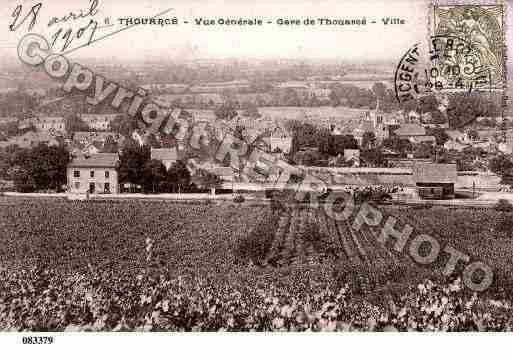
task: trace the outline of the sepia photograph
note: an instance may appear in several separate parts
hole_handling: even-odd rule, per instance
[[[116,346],[141,345],[157,338],[160,346],[171,340],[194,347],[206,339],[230,345],[240,339],[238,351],[267,338],[282,347],[328,338],[348,346],[352,337],[304,332],[358,332],[361,348],[390,338],[414,340],[419,346],[427,336],[412,334],[459,332],[510,332],[513,328],[513,136],[512,74],[513,4],[507,0],[329,0],[227,1],[143,0],[3,0],[0,25],[0,340],[31,348],[86,345],[117,337]],[[177,332],[217,332],[213,338],[197,333],[179,339]]]

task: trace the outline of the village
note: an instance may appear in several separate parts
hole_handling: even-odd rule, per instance
[[[361,108],[347,107],[348,100],[335,95],[336,90],[316,79],[309,81],[288,81],[276,84],[272,92],[258,95],[225,95],[226,89],[239,90],[249,87],[248,81],[206,84],[198,89],[163,85],[144,85],[158,103],[175,109],[169,115],[175,121],[167,121],[156,135],[137,127],[133,120],[122,113],[93,113],[78,102],[61,97],[50,101],[39,93],[38,103],[43,113],[32,112],[24,117],[0,117],[3,173],[2,188],[22,192],[62,192],[86,195],[130,193],[205,192],[215,193],[216,188],[222,191],[258,192],[272,187],[243,182],[240,172],[230,166],[230,158],[222,162],[196,158],[187,152],[187,139],[181,138],[178,123],[186,125],[190,122],[207,124],[218,145],[228,130],[249,144],[256,139],[261,147],[278,158],[326,181],[332,190],[354,187],[400,186],[402,199],[440,199],[455,198],[456,191],[467,193],[471,191],[474,200],[478,191],[493,193],[509,191],[508,172],[513,146],[513,132],[509,118],[476,115],[468,127],[450,128],[449,96],[431,96],[430,100],[405,108],[389,109],[386,84],[376,83],[370,91],[375,98],[374,105]],[[27,185],[27,173],[14,163],[18,151],[30,151],[40,145],[61,147],[70,157],[60,181],[48,180],[46,184]],[[292,97],[279,106],[257,106],[265,103],[271,105],[280,97]],[[139,169],[130,168],[130,156],[139,156]],[[59,109],[85,111],[58,117]],[[289,106],[298,100],[307,106]],[[424,179],[413,173],[426,173]],[[26,91],[24,97],[38,92]],[[186,105],[193,108],[176,107]]]

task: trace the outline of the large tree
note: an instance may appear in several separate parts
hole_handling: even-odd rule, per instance
[[[374,133],[375,132],[367,131],[363,133],[362,138],[362,149],[366,149],[366,150],[370,149],[374,147],[376,143],[376,137]]]
[[[490,159],[489,162],[489,167],[491,171],[501,176],[502,178],[509,177],[513,174],[513,162],[510,156],[501,154],[497,156]]]
[[[12,166],[19,170],[13,171],[14,181],[19,184],[16,188],[21,189],[20,185],[26,180],[31,186],[23,186],[23,191],[32,190],[53,190],[60,191],[67,181],[66,172],[67,165],[70,160],[70,155],[64,146],[49,146],[45,144],[41,144],[29,150],[20,150],[13,155]]]
[[[166,181],[166,190],[172,192],[183,192],[189,190],[191,182],[191,174],[184,161],[179,160],[171,166],[167,172]]]
[[[119,183],[129,183],[139,185],[143,185],[144,169],[145,165],[150,159],[150,148],[147,146],[140,146],[134,142],[127,142],[127,145],[122,149],[119,162],[118,169]]]
[[[436,143],[438,145],[443,145],[449,138],[449,137],[443,128],[427,128],[426,131],[427,135],[431,135],[435,137]]]
[[[320,152],[327,155],[332,156],[343,155],[345,149],[357,149],[358,145],[356,139],[351,135],[334,135],[324,130],[318,134],[317,139],[318,147]]]
[[[142,185],[145,192],[159,192],[162,182],[164,182],[166,178],[166,169],[161,161],[153,159],[146,162],[143,171]]]
[[[382,145],[383,147],[398,153],[402,156],[404,157],[406,154],[412,150],[412,143],[407,139],[403,139],[396,136],[391,137],[383,140]]]
[[[204,169],[200,168],[196,172],[193,177],[193,182],[200,188],[205,189],[209,189],[213,191],[222,184],[222,180],[219,176],[208,171]]]

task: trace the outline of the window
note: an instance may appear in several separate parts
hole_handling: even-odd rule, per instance
[[[109,171],[105,171],[105,178],[109,178]]]
[[[95,193],[95,183],[89,183],[89,193]]]
[[[74,176],[75,178],[79,178],[80,176],[80,171],[79,170],[75,170],[74,172]]]
[[[110,183],[104,183],[104,192],[106,193],[110,193]]]
[[[94,178],[94,171],[90,171],[90,177],[93,178]]]
[[[74,184],[76,189],[78,190],[80,187],[80,182],[75,182]]]

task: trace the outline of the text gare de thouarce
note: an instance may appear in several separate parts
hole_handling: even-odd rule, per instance
[[[365,25],[369,22],[365,17],[361,18],[347,19],[317,18],[318,19],[310,18],[279,18],[273,21],[259,18],[248,19],[240,18],[236,19],[226,18],[209,19],[200,17],[194,19],[193,24],[200,26],[202,25],[209,26],[215,25],[252,26],[262,26],[265,24],[275,24],[281,26],[321,25]],[[393,18],[384,18],[381,22],[385,25],[404,24],[406,20]],[[375,23],[375,20],[370,22]]]

